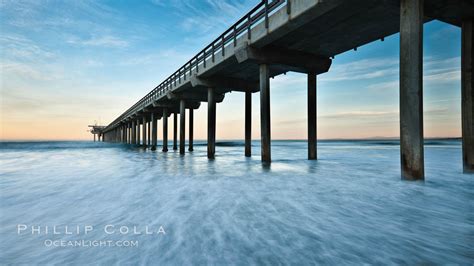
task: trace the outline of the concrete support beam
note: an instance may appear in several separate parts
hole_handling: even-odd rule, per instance
[[[423,87],[422,80],[423,76],[422,72],[423,66],[422,62],[423,50],[423,12],[424,0],[401,0],[400,23],[400,140],[401,162],[401,169],[402,179],[411,180],[424,180],[424,156],[423,133]]]
[[[142,126],[143,124],[142,131],[143,131],[142,133],[143,141],[142,139],[143,143],[143,147],[147,148],[147,120],[145,116],[143,116],[142,121]]]
[[[243,91],[241,92],[250,91],[257,92],[259,88],[258,82],[241,79],[229,77],[222,77],[200,78],[195,75],[190,78],[192,87],[216,88],[220,88],[225,89],[228,91]]]
[[[311,72],[318,74],[324,73],[328,71],[332,63],[331,59],[323,57],[313,54],[299,51],[287,50],[275,47],[267,47],[260,49],[249,46],[244,46],[235,52],[235,56],[238,62],[241,63],[248,61],[253,61],[259,64],[278,65],[287,65],[291,71],[306,73]]]
[[[473,81],[473,36],[474,32],[473,25],[473,18],[463,21],[462,26],[462,40],[461,59],[462,63],[461,70],[461,82],[462,90],[461,94],[462,110],[462,135],[463,169],[465,173],[474,173],[474,105],[473,100],[474,96]]]
[[[194,129],[193,123],[194,125],[194,111],[193,109],[189,109],[189,139],[188,144],[189,148],[188,149],[189,151],[193,151],[193,138],[194,134],[193,133]]]
[[[185,127],[186,119],[185,117],[186,115],[185,100],[181,100],[180,103],[180,125],[179,146],[179,150],[180,154],[184,155],[185,153]]]
[[[153,107],[158,108],[173,108],[175,105],[171,103],[167,103],[153,102],[152,105]]]
[[[167,95],[168,100],[179,101],[183,99],[187,101],[202,102],[207,102],[207,95],[203,93],[193,92],[184,92],[180,93],[168,92]],[[222,94],[216,94],[215,97],[215,101],[219,103],[223,101],[226,95]],[[187,108],[191,108],[196,109],[200,106],[199,105],[195,108],[191,107],[192,106],[187,106]]]
[[[151,150],[156,150],[157,142],[157,130],[158,124],[157,126],[158,121],[155,113],[151,113],[151,129],[152,127],[151,133],[151,137],[152,141],[151,146]]]
[[[259,69],[260,71],[260,92],[261,126],[261,161],[267,163],[271,162],[271,140],[270,105],[270,90],[269,67],[267,64],[261,64]]]
[[[95,143],[96,141],[96,134],[93,134],[93,139]]]
[[[131,123],[131,144],[135,145],[136,143],[136,123],[134,119]]]
[[[167,94],[167,99],[170,101],[164,102],[155,102],[152,104],[154,108],[149,108],[151,113],[152,112],[156,112],[161,114],[163,108],[168,108],[170,112],[173,110],[179,111],[179,101],[182,99],[186,100],[186,108],[189,109],[198,109],[201,105],[199,101],[195,101],[188,99],[185,97],[181,97],[180,98],[181,94],[171,93],[171,92]],[[168,99],[168,97],[173,99]]]
[[[164,152],[168,152],[168,108],[164,108],[163,111],[163,144],[162,151]]]
[[[208,128],[207,151],[207,155],[209,159],[214,159],[215,155],[215,150],[216,128],[216,104],[215,97],[214,88],[208,88],[208,100],[207,98],[208,106]]]
[[[245,156],[250,158],[251,154],[251,142],[252,114],[251,109],[252,111],[252,96],[251,92],[246,91],[248,92],[245,92]]]
[[[308,87],[307,112],[308,124],[308,160],[317,160],[317,120],[316,122],[317,116],[317,96],[316,92],[317,88],[317,77],[315,73],[308,73],[307,77]]]
[[[173,150],[177,150],[177,129],[178,131],[177,126],[177,113],[174,113],[173,116]]]

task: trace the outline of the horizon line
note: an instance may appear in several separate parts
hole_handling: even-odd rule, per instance
[[[0,139],[0,142],[42,142],[51,141],[49,142],[58,141],[56,142],[63,141],[89,141],[94,142],[92,138],[91,140],[85,139]],[[324,138],[316,140],[318,141],[334,141],[343,140],[352,141],[375,140],[400,140],[400,137],[370,137],[366,138]],[[425,140],[431,140],[454,139],[462,139],[462,136],[445,136],[441,137],[428,137],[422,138]],[[307,141],[307,139],[273,139],[270,141]],[[220,139],[215,142],[230,141],[245,141],[245,139]],[[194,141],[207,141],[207,139],[194,139]],[[252,139],[252,141],[259,141],[262,139]],[[173,143],[173,140],[169,140],[168,143]],[[95,142],[104,142],[96,140]],[[188,139],[186,139],[186,143],[188,143]],[[158,141],[159,144],[163,141]]]

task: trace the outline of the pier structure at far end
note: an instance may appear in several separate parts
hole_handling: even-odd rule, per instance
[[[88,125],[88,127],[92,129],[88,130],[93,134],[93,139],[95,143],[96,139],[96,134],[97,136],[97,140],[100,141],[105,141],[103,135],[104,137],[104,130],[106,127],[107,126],[93,125]]]

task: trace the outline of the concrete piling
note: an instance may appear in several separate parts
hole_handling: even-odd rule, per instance
[[[173,116],[173,150],[177,150],[177,129],[178,131],[177,126],[177,113],[174,113]]]
[[[422,62],[423,50],[423,18],[424,0],[401,0],[400,23],[400,140],[401,162],[401,169],[402,179],[409,180],[424,180],[424,156],[423,133],[423,87],[422,80],[423,76],[422,71],[423,66]]]
[[[136,143],[136,124],[135,120],[132,120],[131,125],[131,144],[135,145]]]
[[[190,108],[189,111],[189,128],[188,147],[189,145],[188,151],[193,151],[193,133],[194,129],[193,125],[194,121],[194,115],[193,108]]]
[[[146,148],[147,146],[147,121],[146,116],[143,116],[142,121],[142,125],[143,123],[142,129],[143,147]]]
[[[251,132],[252,124],[251,126],[252,120],[252,112],[251,114],[252,106],[252,95],[250,91],[246,91],[245,94],[245,156],[250,158],[251,154]]]
[[[270,111],[270,89],[269,70],[269,66],[266,64],[261,64],[259,68],[260,72],[260,93],[261,125],[261,161],[267,163],[271,162],[271,134]]]
[[[136,143],[137,145],[141,145],[140,133],[141,131],[141,124],[139,119],[137,119],[136,126],[137,124],[136,129]]]
[[[164,152],[168,152],[168,110],[169,109],[165,108],[163,110],[163,144],[162,151]]]
[[[215,138],[216,130],[216,108],[215,93],[213,88],[208,88],[208,128],[207,151],[207,155],[209,159],[213,159],[215,156],[215,142],[216,136]]]
[[[308,160],[316,160],[317,158],[317,98],[317,77],[315,73],[308,73],[307,76],[308,95],[307,104],[307,112],[308,112],[307,116],[308,122],[307,120],[308,140]]]
[[[185,153],[185,123],[186,117],[185,119],[186,113],[185,104],[186,104],[185,100],[181,99],[180,102],[180,128],[179,150],[180,154],[184,155]]]
[[[471,18],[462,22],[462,38],[461,61],[461,99],[462,105],[461,109],[462,115],[462,143],[463,171],[466,173],[474,173],[474,105],[473,100],[474,96],[473,81],[472,82],[473,77],[472,73],[473,69],[473,19]]]
[[[155,113],[151,113],[151,128],[152,126],[151,137],[152,141],[151,146],[151,150],[156,150],[157,142],[157,125],[158,121]]]
[[[152,140],[151,133],[151,119],[149,122],[147,119],[147,144],[149,148],[151,145],[151,138]]]
[[[127,138],[126,129],[126,125],[125,123],[122,127],[122,143],[126,143]]]

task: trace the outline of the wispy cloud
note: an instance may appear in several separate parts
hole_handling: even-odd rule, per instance
[[[2,83],[7,81],[8,78],[10,82],[13,79],[20,79],[42,81],[51,81],[60,79],[64,78],[62,72],[53,66],[49,65],[39,64],[41,65],[33,64],[28,64],[16,62],[5,61],[0,63],[1,75]]]
[[[428,57],[424,59],[424,67],[423,71],[424,75],[423,77],[424,85],[435,85],[446,84],[452,82],[459,81],[461,77],[460,64],[460,57],[447,58],[443,59],[439,59]],[[399,89],[399,81],[398,76],[392,78],[391,80],[375,83],[368,85],[368,89],[375,91],[382,91],[395,89]]]
[[[325,82],[336,81],[361,80],[371,79],[390,76],[398,73],[398,64],[399,60],[395,58],[373,58],[371,59],[365,59],[343,64],[336,65],[332,67],[329,73],[321,78],[321,81],[327,81]]]
[[[129,42],[123,39],[113,36],[107,35],[109,36],[98,36],[92,37],[88,39],[80,39],[76,37],[70,38],[72,39],[67,40],[67,43],[84,46],[93,46],[97,47],[114,48],[122,48],[127,47],[129,46]]]
[[[43,60],[49,60],[55,56],[55,54],[48,50],[41,47],[29,39],[17,34],[3,34],[0,37],[0,45],[3,49],[2,56],[4,58],[14,58],[18,60],[36,61]]]
[[[329,114],[324,115],[320,116],[321,118],[332,119],[362,119],[371,118],[369,119],[376,118],[385,118],[390,116],[394,116],[398,115],[398,111],[351,111],[347,112],[344,112]]]
[[[217,29],[219,29],[223,26],[231,25],[235,21],[236,17],[243,14],[248,8],[256,3],[256,1],[244,0],[234,1],[236,0],[205,0],[201,1],[185,0],[152,0],[152,3],[161,7],[165,6],[173,8],[178,16],[182,17],[181,27],[186,31],[192,31],[196,33],[210,33]]]

